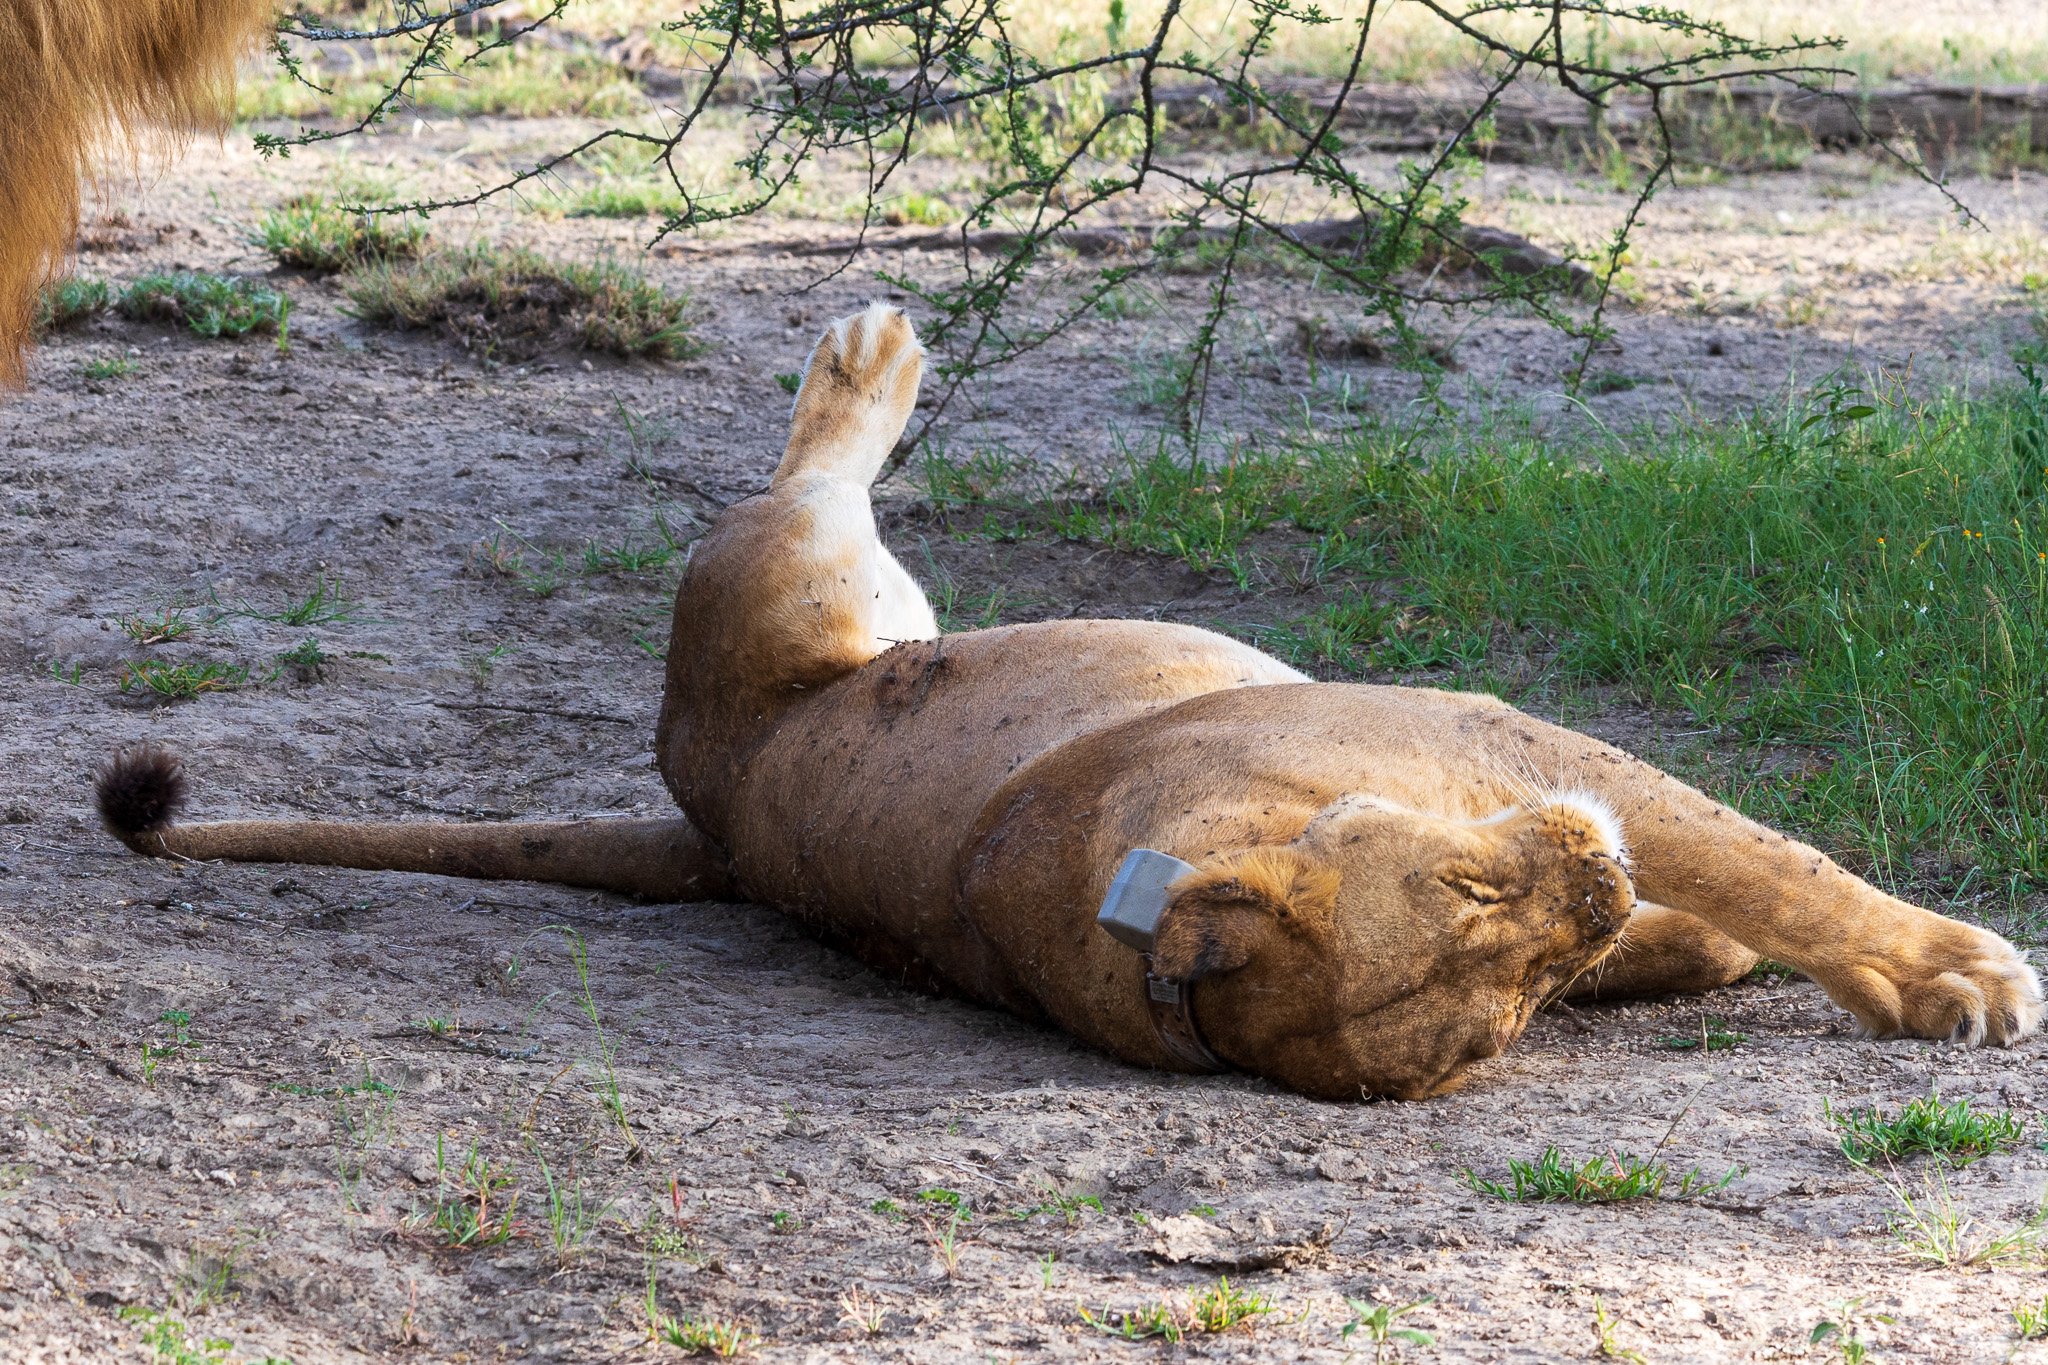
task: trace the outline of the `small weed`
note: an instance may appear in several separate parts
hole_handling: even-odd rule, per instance
[[[926,1204],[938,1207],[964,1220],[972,1220],[971,1207],[966,1197],[958,1191],[943,1187],[929,1187],[916,1192],[916,1198]]]
[[[736,1358],[760,1343],[758,1335],[740,1321],[685,1316],[676,1318],[660,1308],[655,1268],[650,1264],[645,1309],[651,1338],[696,1354],[707,1354],[722,1358]]]
[[[1613,371],[1601,371],[1588,375],[1580,387],[1582,392],[1594,395],[1603,395],[1632,390],[1649,381],[1641,377]]]
[[[35,330],[44,332],[71,327],[101,314],[109,307],[112,296],[110,287],[105,281],[73,276],[66,278],[47,288],[39,297],[35,321]]]
[[[802,1219],[796,1214],[787,1210],[774,1210],[770,1215],[772,1233],[786,1235],[798,1231],[802,1226]]]
[[[1080,1304],[1075,1309],[1083,1322],[1101,1332],[1128,1340],[1160,1339],[1170,1343],[1181,1343],[1191,1333],[1223,1334],[1250,1325],[1278,1309],[1261,1294],[1234,1286],[1226,1275],[1211,1285],[1189,1291],[1184,1308],[1163,1301],[1133,1310],[1115,1310],[1105,1307],[1092,1311]]]
[[[141,1071],[145,1084],[153,1086],[155,1074],[164,1059],[188,1052],[196,1054],[197,1048],[191,1033],[189,1012],[177,1009],[167,1009],[160,1016],[160,1022],[169,1025],[167,1036],[160,1042],[145,1041],[142,1046]]]
[[[1215,1206],[1204,1203],[1192,1206],[1189,1211],[1192,1215],[1199,1217],[1217,1217],[1218,1211]]]
[[[479,244],[461,250],[428,255],[415,262],[373,265],[352,276],[347,290],[354,313],[366,322],[401,329],[446,329],[470,349],[490,358],[529,359],[562,339],[587,350],[652,359],[679,359],[697,353],[702,347],[692,334],[689,297],[665,290],[631,268],[611,262],[584,265],[555,262],[529,251]]]
[[[1667,1166],[1622,1153],[1593,1157],[1575,1165],[1554,1146],[1548,1147],[1535,1162],[1509,1160],[1510,1182],[1487,1181],[1468,1169],[1466,1179],[1475,1191],[1511,1202],[1555,1202],[1600,1203],[1660,1197],[1670,1176]],[[1718,1180],[1710,1180],[1695,1169],[1681,1177],[1674,1195],[1681,1198],[1725,1188],[1740,1172],[1734,1167]]]
[[[892,1219],[900,1219],[904,1217],[903,1209],[894,1199],[885,1197],[873,1201],[870,1206],[870,1211],[879,1215]]]
[[[1896,1161],[1924,1153],[1958,1168],[2021,1143],[2025,1121],[2009,1110],[1974,1112],[1966,1099],[1943,1104],[1937,1093],[1911,1101],[1894,1117],[1877,1108],[1837,1112],[1824,1100],[1823,1113],[1841,1133],[1840,1147],[1845,1157],[1857,1165],[1867,1165],[1877,1160]]]
[[[501,641],[484,653],[469,661],[468,669],[479,692],[488,686],[493,677],[497,663],[515,651],[515,647],[509,642]]]
[[[132,359],[124,356],[105,356],[91,359],[81,367],[80,374],[88,382],[98,382],[125,377],[135,372],[138,367]]]
[[[1274,1305],[1261,1294],[1233,1286],[1226,1275],[1212,1285],[1190,1293],[1188,1323],[1193,1329],[1212,1334],[1222,1334],[1253,1323],[1259,1318],[1277,1311]]]
[[[122,1319],[144,1325],[142,1344],[159,1365],[225,1365],[234,1346],[229,1339],[196,1335],[186,1323],[162,1311],[129,1306],[119,1310]]]
[[[842,1321],[869,1338],[880,1335],[885,1324],[886,1310],[878,1301],[864,1294],[858,1286],[853,1286],[842,1292],[838,1299]]]
[[[309,636],[298,645],[275,655],[270,681],[276,681],[288,669],[303,680],[317,678],[330,657],[325,652],[316,637]]]
[[[371,1150],[388,1144],[394,1129],[399,1089],[374,1078],[366,1065],[359,1083],[335,1090],[332,1125],[334,1169],[346,1206],[359,1211],[365,1208],[362,1186]]]
[[[605,1029],[592,988],[588,947],[579,932],[565,926],[550,926],[562,934],[568,945],[577,981],[577,1005],[592,1025],[596,1038],[597,1086],[596,1097],[605,1113],[613,1120],[632,1152],[639,1152],[639,1144],[627,1119],[622,1088],[619,1083],[616,1068],[619,1045],[617,1038]]]
[[[1041,1189],[1042,1201],[1033,1206],[1013,1209],[1010,1215],[1021,1222],[1042,1214],[1058,1216],[1070,1227],[1080,1224],[1084,1210],[1103,1211],[1101,1197],[1090,1194],[1073,1194],[1062,1191],[1048,1182]]]
[[[249,279],[201,272],[181,271],[145,276],[122,290],[114,306],[122,315],[134,320],[182,323],[198,336],[209,338],[232,338],[255,332],[276,333],[281,347],[287,339],[290,304],[287,295]]]
[[[2038,1302],[2024,1302],[2016,1306],[2012,1311],[2015,1335],[2021,1340],[2034,1340],[2048,1337],[2048,1297],[2044,1297]]]
[[[532,1152],[542,1178],[545,1192],[545,1211],[550,1242],[559,1262],[565,1264],[585,1248],[590,1238],[613,1206],[613,1200],[593,1203],[580,1176],[560,1180],[538,1149],[534,1148]]]
[[[121,630],[138,646],[146,646],[178,640],[190,634],[195,629],[195,623],[182,605],[172,603],[151,614],[140,614],[120,620]]]
[[[1183,1342],[1187,1330],[1170,1305],[1161,1302],[1133,1310],[1113,1310],[1105,1306],[1093,1311],[1082,1305],[1076,1305],[1076,1312],[1082,1321],[1099,1332],[1132,1341],[1158,1338],[1172,1344]]]
[[[160,660],[143,660],[124,663],[118,681],[119,689],[123,694],[140,687],[168,700],[190,699],[206,692],[233,690],[244,685],[248,678],[247,666],[214,662],[198,664],[172,663]]]
[[[405,1221],[410,1229],[435,1231],[449,1248],[474,1250],[501,1244],[513,1235],[520,1193],[503,1167],[486,1159],[474,1142],[458,1168],[450,1174],[444,1135],[437,1133],[435,1149],[437,1179],[435,1200],[429,1208],[416,1208]]]
[[[358,619],[362,610],[361,603],[344,596],[339,583],[323,574],[316,574],[315,583],[304,596],[287,599],[283,606],[275,610],[265,610],[258,608],[245,599],[232,607],[221,606],[216,596],[212,622],[241,618],[299,627],[323,624],[348,624]]]
[[[1862,1336],[1863,1329],[1870,1324],[1890,1325],[1894,1320],[1889,1314],[1863,1312],[1863,1297],[1855,1297],[1837,1304],[1830,1311],[1832,1316],[1815,1325],[1809,1336],[1809,1345],[1832,1343],[1842,1365],[1863,1365],[1872,1359],[1871,1346]]]
[[[890,200],[882,210],[882,222],[892,226],[920,225],[927,226],[943,226],[958,220],[959,214],[949,203],[938,197],[915,191],[911,191]]]
[[[779,386],[787,393],[793,395],[797,393],[801,385],[802,377],[801,372],[777,373],[775,379]]]
[[[643,545],[629,538],[614,546],[587,542],[583,552],[584,571],[588,574],[614,573],[631,574],[657,570],[669,564],[676,554],[675,549],[667,543]]]
[[[1054,1287],[1057,1272],[1056,1263],[1056,1254],[1049,1250],[1040,1257],[1038,1263],[1040,1271],[1042,1289],[1048,1291]]]
[[[955,1205],[941,1223],[929,1218],[924,1221],[936,1263],[948,1279],[957,1275],[962,1247],[960,1232],[962,1225],[970,1220],[971,1215]]]
[[[1346,1297],[1344,1301],[1352,1315],[1351,1321],[1342,1328],[1341,1335],[1347,1342],[1356,1334],[1362,1333],[1366,1342],[1372,1346],[1375,1365],[1380,1365],[1399,1344],[1426,1346],[1434,1344],[1434,1336],[1417,1328],[1396,1326],[1398,1320],[1434,1303],[1434,1296],[1429,1297],[1401,1304],[1374,1304],[1365,1300]]]
[[[1902,1186],[1888,1186],[1900,1206],[1888,1219],[1891,1233],[1901,1249],[1915,1259],[1945,1268],[2039,1263],[2048,1256],[2048,1203],[2025,1220],[2004,1228],[1978,1233],[1968,1212],[1954,1197],[1943,1174],[1936,1173],[1916,1196]]]
[[[1698,1036],[1668,1036],[1660,1040],[1662,1046],[1671,1050],[1700,1050],[1707,1052],[1730,1050],[1748,1039],[1746,1034],[1729,1031],[1722,1019],[1703,1016]]]
[[[1608,1313],[1602,1300],[1596,1296],[1594,1301],[1597,1347],[1602,1358],[1624,1362],[1628,1365],[1648,1365],[1647,1359],[1642,1352],[1620,1345],[1616,1333],[1619,1321]]]
[[[61,667],[57,660],[52,659],[49,664],[49,673],[54,680],[75,687],[82,685],[83,671],[83,663],[74,663],[68,670]]]
[[[325,273],[337,272],[368,262],[415,258],[425,249],[427,226],[389,214],[352,213],[321,196],[298,196],[265,215],[258,225],[255,242],[285,266]]]

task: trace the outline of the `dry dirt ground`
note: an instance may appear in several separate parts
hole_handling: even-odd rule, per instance
[[[1840,1359],[1808,1335],[1855,1298],[1880,1359],[1937,1362],[2019,1359],[2008,1310],[2048,1289],[2039,1271],[1917,1264],[1886,1228],[1925,1172],[1865,1173],[1840,1156],[1822,1106],[1896,1105],[1932,1089],[2024,1115],[2026,1143],[1948,1178],[1977,1238],[2026,1218],[2043,1198],[2044,1043],[1994,1053],[1858,1040],[1812,984],[1769,979],[1698,999],[1552,1013],[1459,1095],[1427,1104],[1320,1105],[1250,1081],[1147,1075],[1000,1016],[904,992],[755,907],[643,905],[551,887],[279,867],[162,865],[120,853],[89,814],[88,770],[117,743],[155,738],[189,757],[197,813],[514,819],[663,809],[650,749],[669,573],[583,572],[584,545],[650,544],[657,514],[679,531],[765,479],[784,401],[771,376],[795,369],[819,324],[877,287],[858,271],[792,296],[810,262],[750,246],[845,232],[844,224],[779,222],[653,258],[652,270],[697,295],[707,354],[667,368],[556,355],[520,369],[487,369],[441,338],[371,333],[343,315],[332,286],[295,276],[291,352],[112,321],[50,341],[29,391],[0,409],[0,1132],[0,1357],[10,1362],[180,1358],[142,1341],[168,1314],[236,1360],[649,1360],[648,1281],[664,1314],[743,1324],[765,1360],[1372,1359],[1346,1301],[1428,1304],[1400,1321],[1436,1336],[1405,1358],[1491,1361]],[[1852,357],[1980,383],[2026,324],[2018,287],[2048,195],[2040,177],[1967,184],[1997,231],[1965,238],[1924,191],[1848,162],[1688,191],[1659,205],[1640,251],[1645,306],[1625,317],[1615,368],[1653,381],[1587,402],[1607,424],[1737,408]],[[1092,327],[983,389],[944,438],[1087,467],[1147,424],[1123,366],[1174,341],[1192,279],[1148,318]],[[1241,619],[1262,605],[1179,568],[1067,547],[992,550],[899,510],[889,533],[912,568],[1061,611]],[[243,237],[258,209],[325,171],[309,157],[267,168],[231,146],[123,197],[84,268],[122,278],[169,263],[262,269]],[[1390,409],[1415,398],[1413,377],[1361,364],[1317,371],[1288,346],[1290,311],[1335,306],[1269,285],[1265,350],[1243,329],[1233,422],[1339,423],[1344,394]],[[1551,1145],[1574,1157],[1632,1151],[1730,1183],[1707,1194],[1610,1206],[1507,1204],[1467,1185]],[[1457,402],[1520,402],[1563,422],[1556,346],[1507,319],[1464,335]],[[1184,1300],[1223,1273],[1275,1311],[1176,1347],[1114,1339],[1082,1318]],[[1597,186],[1526,167],[1493,173],[1475,217],[1565,237]],[[168,706],[117,689],[120,664],[143,654],[248,665],[248,685]],[[534,127],[484,125],[397,143],[388,156],[425,176],[454,156],[512,158]],[[503,1176],[484,1217],[506,1240],[458,1250],[434,1223],[473,1154]],[[564,254],[627,247],[645,228],[512,215],[484,226]],[[198,629],[142,651],[119,623],[180,601]],[[1745,1039],[1728,1052],[1675,1050],[1711,1014]],[[330,617],[297,626],[265,619],[319,591]],[[316,672],[271,662],[311,634],[329,658]],[[135,375],[87,382],[86,361],[133,351]],[[1654,752],[1655,718],[1595,720]]]

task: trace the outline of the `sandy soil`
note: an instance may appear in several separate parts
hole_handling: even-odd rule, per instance
[[[754,907],[641,905],[553,888],[287,868],[171,866],[125,856],[91,822],[87,772],[112,745],[147,736],[188,755],[198,814],[534,817],[664,808],[650,741],[667,573],[583,574],[583,544],[649,543],[657,514],[680,530],[766,476],[784,400],[771,375],[796,368],[815,328],[876,287],[857,272],[791,297],[811,262],[743,245],[845,232],[841,224],[782,222],[654,258],[655,273],[698,294],[709,353],[673,368],[554,356],[518,369],[486,369],[442,339],[374,334],[342,315],[333,286],[298,277],[291,353],[112,321],[53,339],[0,425],[0,832],[0,1357],[28,1362],[149,1358],[131,1311],[167,1311],[252,1360],[657,1359],[644,1307],[652,1267],[663,1311],[744,1321],[769,1360],[1371,1359],[1344,1299],[1432,1303],[1404,1320],[1438,1337],[1407,1359],[1546,1361],[1608,1357],[1657,1361],[1831,1358],[1807,1338],[1841,1301],[1861,1297],[1883,1360],[2005,1360],[2013,1305],[2046,1289],[2038,1270],[1946,1270],[1914,1263],[1885,1228],[1897,1198],[1838,1153],[1821,1106],[1894,1105],[1934,1088],[2028,1116],[2026,1145],[1949,1177],[1981,1234],[2027,1216],[2048,1184],[2043,1042],[1993,1054],[1860,1040],[1810,983],[1762,980],[1701,1000],[1553,1013],[1459,1096],[1422,1105],[1319,1105],[1250,1081],[1146,1075],[1002,1017],[901,991]],[[2025,324],[2016,286],[2048,196],[2040,178],[1970,185],[1998,235],[1957,238],[1928,194],[1841,162],[1794,175],[1699,188],[1660,204],[1640,249],[1645,306],[1626,316],[1614,368],[1653,381],[1585,403],[1608,425],[1735,408],[1850,358],[1980,383]],[[1171,346],[1200,281],[1171,281],[1159,314],[1090,328],[983,388],[943,438],[1089,467],[1146,424],[1117,359]],[[996,552],[902,508],[887,523],[907,563],[1053,611],[1246,620],[1280,609],[1174,567],[1060,546]],[[308,159],[268,168],[234,151],[201,157],[127,202],[85,267],[121,277],[169,263],[258,268],[243,235],[258,208],[323,171]],[[1338,301],[1265,282],[1263,327],[1240,332],[1230,423],[1339,423],[1342,387],[1389,411],[1415,398],[1413,377],[1365,364],[1310,367],[1288,343],[1293,315]],[[1709,1195],[1597,1207],[1503,1204],[1466,1185],[1553,1145],[1576,1157],[1626,1150],[1733,1181]],[[1521,402],[1564,422],[1556,345],[1510,318],[1465,333],[1457,402]],[[1174,1300],[1226,1273],[1275,1307],[1247,1328],[1165,1349],[1100,1335],[1077,1314]],[[508,1241],[456,1251],[430,1229],[439,1141],[453,1173],[474,1146],[522,1191]],[[1611,199],[1558,173],[1514,167],[1492,173],[1474,217],[1562,240]],[[175,600],[272,612],[329,581],[352,607],[342,619],[298,627],[234,615],[142,652],[117,622]],[[248,664],[250,685],[163,707],[117,690],[120,663],[142,655]],[[642,227],[522,217],[484,226],[567,253],[627,245]],[[541,1165],[603,1214],[581,1247],[556,1252]],[[546,131],[526,125],[459,130],[468,157],[507,156]],[[1669,1047],[1713,1015],[1746,1040],[1707,1057]],[[1630,713],[1592,722],[1654,752],[1657,721]],[[946,1262],[934,1187],[971,1205]],[[311,634],[330,658],[315,674],[270,663]],[[428,174],[452,152],[428,137],[390,147]],[[133,352],[135,376],[86,382],[87,359]],[[1788,283],[1825,305],[1787,323]],[[624,1124],[599,1099],[610,1069]],[[569,933],[588,946],[586,993]]]

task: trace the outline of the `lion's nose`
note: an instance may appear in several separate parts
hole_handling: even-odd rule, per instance
[[[1633,888],[1627,874],[1616,859],[1604,853],[1583,854],[1586,866],[1577,883],[1581,911],[1594,932],[1603,936],[1617,932],[1634,908]]]

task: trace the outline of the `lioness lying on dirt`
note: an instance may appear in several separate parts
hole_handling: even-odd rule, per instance
[[[1126,1060],[1181,1070],[1234,1067],[1324,1098],[1432,1096],[1454,1085],[1469,1062],[1502,1052],[1547,999],[1706,990],[1740,977],[1764,952],[1809,974],[1870,1033],[2006,1044],[2036,1029],[2043,1009],[2037,976],[2002,938],[1885,896],[1805,845],[1764,828],[1620,751],[1523,715],[1492,698],[1431,690],[1316,683],[1242,643],[1188,626],[1121,620],[1068,620],[942,636],[921,590],[878,542],[867,490],[913,407],[923,357],[903,316],[878,306],[834,324],[814,350],[795,403],[791,439],[768,491],[730,507],[697,545],[675,605],[657,762],[687,819],[519,824],[170,823],[182,786],[174,758],[151,748],[123,753],[100,774],[101,812],[129,847],[152,856],[312,863],[566,882],[668,899],[752,899],[791,912],[878,969],[1060,1026]],[[1096,923],[1113,877],[1134,849],[1157,849],[1193,864],[1157,892],[1163,912],[1114,938]]]

